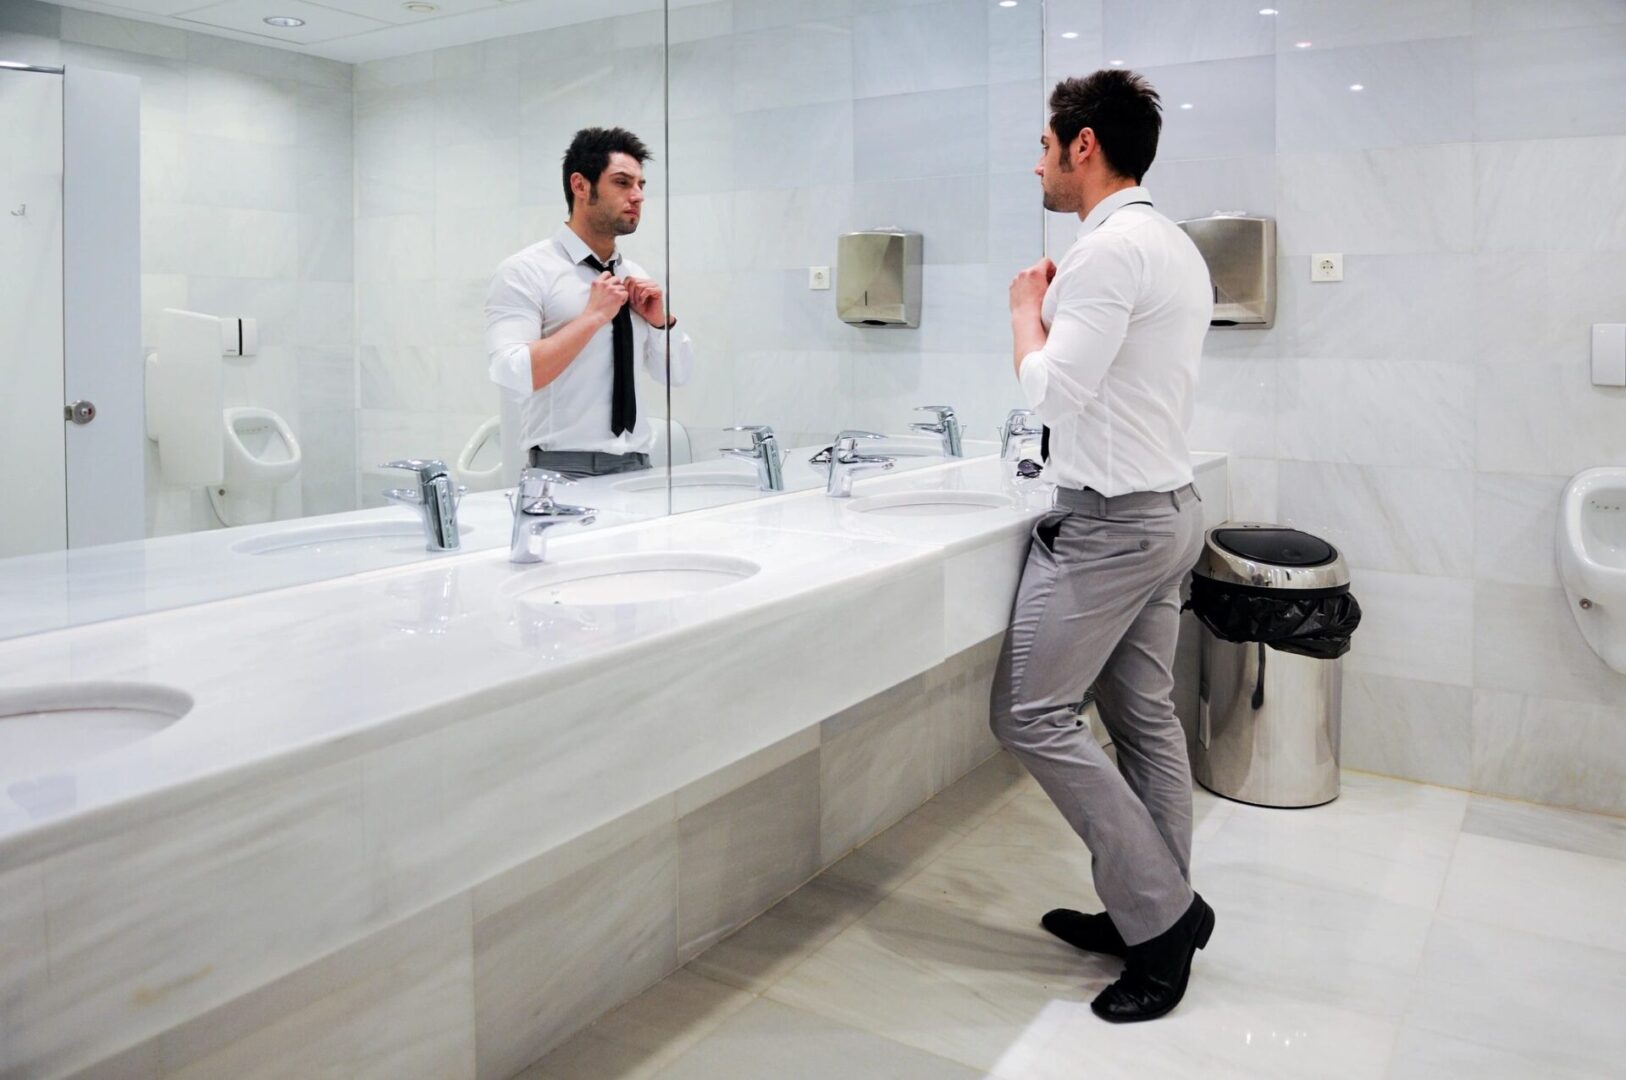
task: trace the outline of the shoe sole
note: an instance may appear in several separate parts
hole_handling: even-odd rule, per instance
[[[1159,1019],[1171,1013],[1182,1002],[1188,987],[1192,964],[1196,951],[1205,949],[1212,935],[1216,921],[1213,909],[1205,904],[1205,910],[1194,940],[1195,947],[1183,970],[1178,992],[1170,1004],[1159,1011],[1133,1017],[1115,1017],[1096,1012],[1095,1015],[1108,1022],[1121,1024],[1144,1022]]]

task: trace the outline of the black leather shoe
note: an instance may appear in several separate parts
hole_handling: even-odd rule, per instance
[[[1043,916],[1041,922],[1043,928],[1061,940],[1081,950],[1122,958],[1127,956],[1128,947],[1108,914],[1104,912],[1088,914],[1069,909],[1054,909]]]
[[[1146,1021],[1165,1016],[1179,1004],[1186,990],[1195,953],[1207,945],[1215,924],[1214,911],[1198,896],[1194,896],[1193,903],[1172,928],[1157,937],[1128,949],[1125,973],[1118,981],[1108,986],[1092,1003],[1092,1010],[1102,1019],[1117,1023]]]

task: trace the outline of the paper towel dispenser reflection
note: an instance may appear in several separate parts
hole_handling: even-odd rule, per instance
[[[1210,325],[1217,328],[1268,329],[1273,326],[1276,307],[1276,230],[1274,219],[1221,212],[1208,217],[1179,221],[1179,226],[1191,237],[1208,266],[1214,292],[1214,310]]]
[[[923,238],[921,234],[888,228],[842,234],[838,240],[836,297],[839,317],[848,324],[884,327],[918,327],[920,322]]]

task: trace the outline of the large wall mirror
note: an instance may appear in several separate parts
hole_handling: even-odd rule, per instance
[[[766,0],[392,4],[372,0],[115,9],[2,0],[0,108],[9,135],[0,151],[0,322],[5,454],[22,465],[0,529],[0,637],[431,558],[437,517],[415,505],[461,486],[459,552],[507,545],[510,492],[541,431],[565,431],[550,449],[610,458],[647,453],[648,470],[558,469],[578,481],[569,500],[600,509],[600,527],[822,485],[816,454],[848,428],[877,433],[903,468],[997,449],[997,429],[1018,399],[1006,352],[1005,285],[1043,252],[1045,227],[1032,170],[1043,106],[1044,6],[1037,0],[866,0],[805,6]],[[569,444],[604,394],[578,385],[555,395],[547,416],[493,379],[489,328],[494,277],[510,258],[569,229],[562,161],[577,131],[622,127],[646,148],[638,213],[615,230],[615,251],[660,295],[634,322],[637,425],[609,440]],[[881,263],[901,256],[910,296],[887,299]],[[853,286],[877,318],[841,318],[842,290]],[[876,247],[843,257],[843,235],[868,232]],[[443,461],[441,488],[430,468],[385,468],[386,462]],[[525,283],[568,307],[555,277]],[[122,240],[97,224],[96,213],[133,224]],[[62,410],[82,398],[92,410],[79,424]],[[613,331],[595,363],[614,365]]]

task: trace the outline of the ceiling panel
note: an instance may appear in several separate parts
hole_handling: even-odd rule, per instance
[[[191,10],[177,16],[182,21],[233,30],[296,44],[317,43],[382,28],[386,23],[299,0],[226,0],[222,2]],[[270,26],[263,21],[267,16],[291,16],[305,20],[303,26],[288,28]]]

